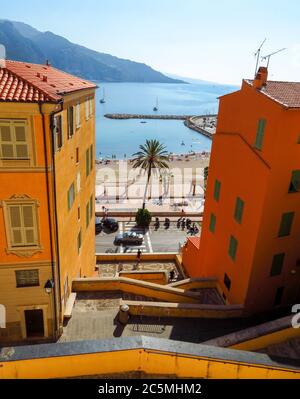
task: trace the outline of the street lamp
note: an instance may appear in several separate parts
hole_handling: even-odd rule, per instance
[[[54,283],[53,280],[48,279],[44,286],[45,291],[47,294],[51,294],[52,291],[54,287]]]

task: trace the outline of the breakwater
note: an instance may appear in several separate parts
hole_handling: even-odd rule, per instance
[[[140,119],[144,120],[149,119],[172,120],[183,120],[186,127],[204,135],[212,140],[215,131],[214,127],[216,126],[217,115],[214,114],[210,115],[209,114],[196,116],[192,115],[170,115],[148,114],[121,114],[105,114],[104,117],[111,119],[123,120],[134,119]],[[208,126],[209,130],[205,128]]]
[[[185,120],[192,117],[192,115],[162,115],[142,114],[107,114],[103,115],[107,118],[112,119],[153,119],[172,120]]]

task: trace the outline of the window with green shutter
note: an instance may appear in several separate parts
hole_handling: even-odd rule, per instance
[[[242,221],[244,206],[244,201],[237,197],[235,209],[234,216],[235,220],[239,223],[243,222]]]
[[[86,228],[88,228],[90,220],[90,203],[88,202],[86,206]]]
[[[280,275],[282,270],[285,254],[286,253],[282,253],[274,255],[272,263],[270,276],[273,276]]]
[[[212,233],[216,232],[215,231],[216,221],[216,216],[213,214],[211,214],[210,217],[210,223],[209,228]]]
[[[75,200],[75,188],[74,183],[72,183],[68,191],[67,198],[68,196],[68,210],[70,210],[71,209],[73,204]]]
[[[93,169],[93,145],[91,145],[90,148],[90,171],[94,170]]]
[[[217,180],[215,181],[214,192],[214,199],[217,201],[219,201],[220,195],[221,186],[221,182]]]
[[[86,177],[88,177],[90,172],[90,152],[89,147],[86,151]]]
[[[289,193],[296,193],[300,191],[300,170],[293,170],[292,173],[291,180],[289,188]]]
[[[80,251],[82,244],[82,234],[81,229],[80,231],[77,238],[77,245],[78,253],[79,255]]]
[[[229,248],[229,252],[228,250],[229,255],[232,259],[233,260],[237,259],[236,258],[236,254],[238,245],[238,241],[232,236],[230,237]]]
[[[264,136],[265,131],[266,121],[265,119],[260,119],[258,122],[257,132],[256,137],[255,145],[254,145],[256,149],[261,150],[262,148]]]
[[[90,206],[89,204],[90,212],[90,219],[92,219],[93,215],[93,194],[90,198]]]
[[[278,236],[281,237],[287,236],[290,234],[294,216],[294,212],[283,213],[281,220]]]

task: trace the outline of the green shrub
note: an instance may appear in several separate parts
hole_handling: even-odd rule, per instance
[[[148,227],[151,221],[151,217],[152,217],[150,212],[146,209],[139,209],[136,214],[136,222],[138,226],[143,227]]]

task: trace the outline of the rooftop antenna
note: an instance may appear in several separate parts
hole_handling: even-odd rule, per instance
[[[267,69],[269,66],[270,60],[271,56],[272,56],[287,49],[288,48],[283,48],[281,49],[276,51],[272,53],[262,57],[261,59],[262,61],[267,60]]]
[[[258,66],[260,55],[261,49],[266,41],[267,39],[265,38],[258,49],[255,54],[256,60],[255,75],[256,76],[258,68]]]

